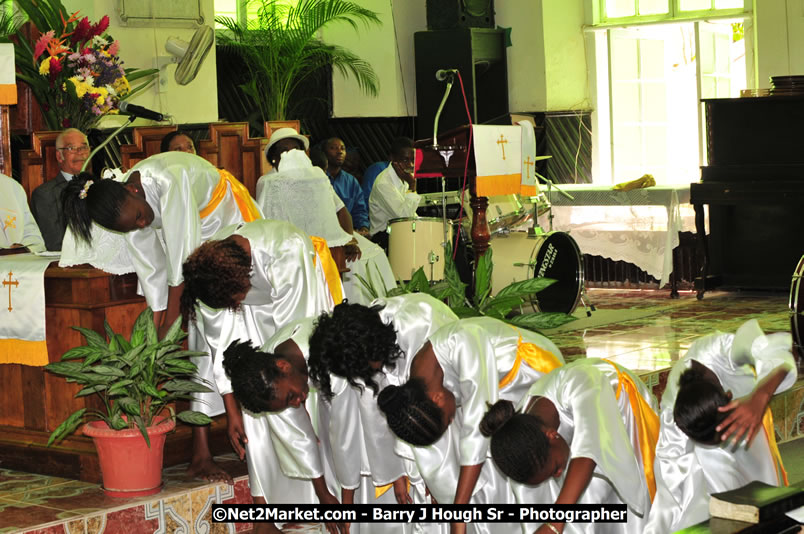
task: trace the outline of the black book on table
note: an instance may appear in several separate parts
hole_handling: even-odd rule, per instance
[[[780,516],[789,511],[804,505],[804,490],[796,486],[772,486],[759,481],[754,481],[740,488],[724,492],[715,493],[711,494],[709,509],[711,517],[728,519],[753,523],[757,523]]]

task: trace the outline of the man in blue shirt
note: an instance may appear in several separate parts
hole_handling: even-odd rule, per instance
[[[346,154],[346,149],[342,139],[333,136],[324,143],[324,151],[327,157],[328,163],[327,173],[336,192],[344,203],[352,218],[354,227],[357,232],[365,236],[369,236],[369,225],[368,208],[359,183],[355,177],[342,169]]]
[[[362,188],[363,190],[364,198],[368,204],[373,185],[376,180],[377,176],[389,166],[390,162],[389,160],[376,162],[367,167],[363,174]]]

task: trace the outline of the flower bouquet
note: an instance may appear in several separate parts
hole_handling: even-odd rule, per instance
[[[32,42],[23,32],[23,26],[17,26],[12,37],[15,44],[15,60],[18,71],[17,77],[29,85],[41,108],[50,129],[57,130],[72,127],[85,132],[96,125],[105,114],[117,112],[119,102],[150,86],[158,73],[157,69],[125,69],[119,55],[120,44],[106,33],[109,25],[109,16],[104,16],[96,23],[92,24],[87,17],[80,18],[78,12],[68,15],[60,0],[15,0],[15,4],[27,17],[39,36]],[[131,84],[137,80],[141,82],[134,90]]]

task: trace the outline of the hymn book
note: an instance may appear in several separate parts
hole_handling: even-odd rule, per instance
[[[786,512],[804,505],[804,490],[794,486],[784,487],[772,486],[759,481],[754,481],[742,487],[731,491],[715,493],[711,495],[709,506],[710,516],[753,523],[757,523],[782,515]]]

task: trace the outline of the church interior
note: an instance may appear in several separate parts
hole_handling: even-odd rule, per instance
[[[331,180],[337,219],[308,215],[328,195],[296,189],[300,219],[285,219],[313,235],[303,224],[325,226],[341,298],[367,306],[377,296],[415,292],[455,296],[487,312],[505,286],[543,277],[558,280],[543,292],[520,297],[497,318],[511,321],[533,313],[537,331],[556,346],[565,364],[598,357],[632,372],[660,402],[673,367],[699,338],[718,332],[733,333],[754,319],[765,334],[789,334],[796,380],[768,400],[768,414],[789,482],[804,489],[804,286],[804,235],[801,231],[804,164],[797,127],[804,118],[804,25],[801,2],[791,0],[358,0],[358,15],[313,27],[301,45],[282,35],[307,4],[346,5],[344,0],[38,0],[0,1],[0,172],[17,183],[37,220],[56,214],[34,206],[34,191],[65,174],[126,180],[132,167],[146,175],[165,149],[163,139],[184,139],[214,177],[229,175],[268,218],[283,211],[283,202],[270,203],[263,177],[303,171],[271,160],[273,148],[290,139],[307,155],[299,165]],[[224,410],[209,414],[208,449],[229,482],[187,475],[198,433],[182,418],[166,439],[161,480],[153,491],[113,496],[104,485],[95,444],[78,430],[50,444],[51,433],[77,409],[98,410],[100,403],[45,367],[86,342],[79,328],[130,336],[151,298],[125,250],[123,233],[96,220],[90,235],[108,240],[90,250],[72,223],[58,230],[58,248],[52,248],[43,223],[37,244],[12,232],[24,217],[2,205],[5,243],[0,249],[1,299],[8,327],[0,333],[0,534],[15,532],[53,534],[139,532],[251,532],[263,527],[259,523],[214,521],[212,505],[254,503],[247,464],[233,451]],[[129,78],[90,88],[60,77],[92,48]],[[413,206],[411,214],[380,217],[375,191],[389,169]],[[361,217],[336,181],[338,174],[351,176],[364,211]],[[31,255],[38,278],[29,294],[17,259]],[[30,301],[41,309],[20,320],[11,316],[14,307]],[[68,100],[87,94],[91,104],[70,113]],[[404,139],[415,158],[399,164],[397,149]],[[358,267],[352,253],[357,244],[371,267]],[[97,186],[83,177],[82,201]],[[305,45],[318,52],[288,59]],[[175,410],[197,409],[182,397]],[[281,532],[326,532],[319,526]],[[74,173],[64,169],[76,156],[81,158]],[[77,42],[89,48],[68,57]],[[78,128],[77,144],[63,136]],[[270,73],[271,62],[280,62],[282,73]],[[166,210],[156,216],[169,227]]]

